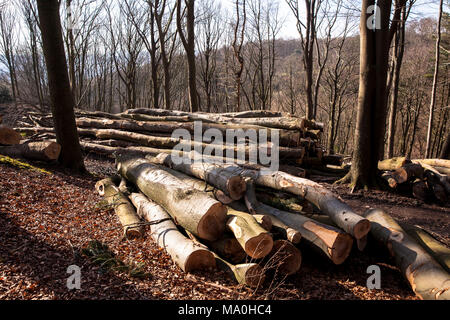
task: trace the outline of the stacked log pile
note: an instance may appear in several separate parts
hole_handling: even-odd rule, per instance
[[[399,157],[380,161],[377,168],[382,171],[382,177],[391,190],[406,193],[426,202],[436,202],[441,205],[447,205],[450,195],[450,160],[434,159],[420,159],[410,160],[404,157]]]
[[[142,226],[149,223],[151,234],[156,243],[166,250],[176,264],[186,272],[202,269],[213,269],[218,267],[229,273],[238,283],[252,287],[261,287],[268,276],[276,274],[287,276],[297,273],[300,269],[302,260],[301,247],[310,248],[319,255],[335,264],[342,264],[348,257],[353,246],[354,238],[358,241],[366,237],[370,229],[370,221],[356,214],[329,191],[309,180],[280,171],[271,176],[259,167],[220,162],[196,162],[187,157],[180,165],[167,153],[143,156],[120,153],[115,155],[118,175],[99,181],[95,188],[111,206],[123,227],[124,235],[132,238],[142,236]],[[336,226],[322,223],[298,213],[287,212],[259,202],[260,195],[254,186],[262,186],[276,190],[283,190],[314,204],[334,222]]]
[[[151,154],[155,155],[164,152],[170,152],[171,148],[182,146],[192,151],[214,146],[214,143],[223,143],[220,156],[232,157],[237,158],[238,150],[235,144],[229,146],[223,141],[194,141],[194,134],[204,134],[207,130],[212,129],[221,133],[225,139],[228,129],[246,131],[252,129],[259,133],[261,129],[267,131],[267,145],[259,143],[258,148],[263,148],[270,155],[274,146],[270,138],[279,136],[279,150],[280,160],[291,165],[300,165],[304,168],[326,169],[327,165],[341,166],[343,157],[334,155],[325,155],[321,143],[323,131],[323,124],[279,112],[263,111],[248,111],[237,113],[214,114],[204,113],[194,113],[154,109],[131,109],[119,114],[113,114],[102,112],[92,112],[77,110],[76,119],[82,147],[87,152],[101,153],[111,156],[116,152],[138,154],[142,155]],[[55,139],[51,114],[30,113],[19,121],[16,130],[34,140],[45,139]],[[178,129],[185,129],[191,134],[191,138],[172,137],[172,133]],[[248,136],[244,152],[248,160],[251,150]],[[201,132],[196,132],[200,128],[197,123],[201,121]],[[304,173],[297,171],[303,177]],[[216,155],[214,150],[211,155]]]
[[[0,126],[0,154],[5,156],[25,158],[25,159],[48,162],[53,161],[58,159],[62,147],[57,143],[52,141],[31,141],[27,140],[23,141],[23,138],[20,133],[6,126]]]

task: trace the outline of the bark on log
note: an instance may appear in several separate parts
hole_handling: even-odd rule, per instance
[[[430,198],[430,193],[427,185],[425,181],[418,179],[413,182],[412,187],[413,196],[416,198],[425,202],[426,201]]]
[[[429,254],[433,256],[436,260],[446,271],[450,273],[450,248],[449,248],[441,242],[432,236],[429,232],[422,228],[418,226],[405,223],[399,222],[399,225],[406,231],[408,235],[415,239]]]
[[[124,230],[124,234],[128,239],[138,238],[142,237],[143,233],[143,228],[140,220],[133,206],[128,199],[119,189],[114,183],[111,178],[107,178],[97,182],[95,186],[96,189],[99,194],[104,197],[108,204],[112,206]]]
[[[380,161],[379,161],[378,165],[378,169],[382,171],[394,171],[408,163],[412,162],[405,157],[398,157],[396,158],[388,159]]]
[[[186,184],[166,171],[163,167],[152,164],[147,160],[133,157],[129,157],[121,155],[117,155],[117,164],[118,172],[125,178],[136,185],[145,195],[163,207],[174,219],[176,223],[200,238],[211,241],[219,240],[224,232],[227,219],[227,208],[221,203],[212,198],[205,193],[197,190]]]
[[[344,157],[339,155],[325,155],[322,160],[325,165],[329,164],[331,165],[342,166],[344,159]]]
[[[269,232],[272,230],[273,226],[272,220],[269,216],[256,214],[251,215],[254,217],[256,221],[260,224],[262,228]]]
[[[61,151],[61,147],[58,143],[49,141],[44,141],[42,142],[32,142],[4,147],[0,147],[0,154],[12,157],[20,157],[31,160],[41,161],[45,161],[45,162],[57,160],[59,156]]]
[[[337,265],[341,264],[346,260],[350,253],[352,247],[353,241],[352,237],[348,234],[334,227],[326,225],[303,216],[302,215],[289,213],[260,203],[258,207],[258,213],[269,215],[272,219],[277,218],[285,224],[301,233],[303,241],[317,251],[323,254]]]
[[[449,194],[450,196],[450,179],[447,175],[441,174],[438,170],[434,169],[435,168],[431,166],[426,164],[421,164],[425,171],[425,175],[429,175],[428,171],[429,172],[432,172],[434,177],[444,187],[448,195]]]
[[[258,264],[254,263],[250,263],[240,264],[234,265],[221,258],[215,254],[217,266],[228,273],[240,284],[254,288],[262,286],[265,280],[265,275],[264,271]]]
[[[196,270],[216,268],[215,259],[213,253],[207,247],[194,242],[183,235],[177,228],[169,214],[162,207],[155,203],[150,201],[147,197],[139,193],[134,193],[129,197],[137,209],[137,213],[143,218],[150,223],[151,236],[154,240],[161,248],[165,249],[175,263],[185,272],[191,272]]]
[[[429,165],[433,167],[441,167],[450,169],[450,160],[442,159],[415,159],[411,161],[414,163],[425,164]]]
[[[276,232],[282,235],[283,238],[289,241],[294,244],[299,244],[302,238],[302,233],[297,230],[290,227],[274,216],[271,217],[273,225],[272,229]]]
[[[221,190],[233,200],[238,200],[242,198],[246,190],[246,181],[237,173],[235,173],[234,167],[226,167],[218,166],[212,163],[197,163],[186,158],[189,161],[183,161],[184,163],[179,164],[173,159],[172,155],[161,154],[150,161],[155,163],[164,165],[168,167],[205,181],[209,184],[214,186]]]
[[[15,145],[19,144],[22,138],[22,137],[19,132],[16,131],[10,128],[2,126],[0,126],[0,145],[7,145],[5,146]]]
[[[372,227],[371,234],[379,241],[385,244],[395,259],[397,265],[410,284],[412,289],[419,298],[427,300],[450,300],[450,274],[443,269],[425,250],[414,239],[409,236],[393,218],[381,210],[374,209],[366,212],[364,216],[372,222]]]
[[[251,257],[255,259],[263,258],[271,252],[273,245],[273,241],[272,237],[265,229],[260,226],[253,216],[247,213],[235,210],[229,207],[228,210],[228,215],[229,219],[227,222],[228,229],[232,232],[247,254]]]
[[[301,266],[302,256],[300,250],[295,247],[292,243],[285,240],[278,240],[274,242],[273,248],[265,264],[269,269],[273,269],[277,272],[287,276],[292,275],[298,272]]]
[[[299,196],[307,200],[313,204],[324,213],[330,216],[335,223],[346,232],[352,235],[357,239],[363,238],[370,230],[370,222],[354,212],[349,206],[333,195],[334,194],[315,182],[305,179],[297,177],[281,172],[268,172],[260,170],[259,172],[247,172],[242,174],[252,177],[256,184],[262,186],[288,192]]]
[[[406,164],[403,166],[395,170],[393,174],[392,174],[394,178],[399,184],[407,182],[412,180],[415,178],[423,179],[424,171],[423,167],[419,164],[412,163],[410,164]]]

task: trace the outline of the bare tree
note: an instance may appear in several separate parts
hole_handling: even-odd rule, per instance
[[[439,15],[437,28],[436,49],[436,56],[432,90],[431,97],[428,126],[426,145],[425,157],[430,157],[431,153],[431,138],[433,126],[434,113],[435,109],[436,98],[436,94],[438,82],[439,69],[440,59],[440,55],[441,47],[440,49],[441,37],[441,28],[443,9],[443,0],[440,0],[439,11]]]
[[[177,24],[177,29],[184,48],[186,53],[188,65],[188,75],[190,112],[199,112],[199,107],[198,94],[196,84],[196,68],[195,45],[195,0],[177,0],[177,16],[176,20]],[[185,15],[186,17],[186,30],[185,32],[182,21]],[[182,14],[182,2],[186,3]]]
[[[61,26],[58,0],[38,0],[38,11],[43,44],[44,54],[46,62],[48,77],[52,106],[52,111],[57,141],[62,147],[59,159],[62,165],[76,171],[85,171],[75,119],[74,108],[75,105],[74,98],[71,91],[68,73]]]

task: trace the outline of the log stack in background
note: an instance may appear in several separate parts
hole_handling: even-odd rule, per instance
[[[76,119],[82,147],[87,152],[91,152],[112,155],[116,152],[126,152],[143,155],[167,152],[181,143],[193,149],[196,145],[204,150],[210,143],[193,142],[196,121],[201,121],[203,133],[210,128],[220,131],[225,138],[228,129],[243,130],[254,129],[258,132],[263,129],[267,130],[269,142],[273,134],[278,134],[280,139],[280,159],[284,164],[299,165],[303,168],[310,168],[327,171],[327,166],[341,167],[344,157],[337,155],[325,155],[321,142],[324,127],[322,123],[308,120],[285,113],[266,111],[248,111],[237,113],[214,114],[204,113],[194,113],[155,109],[130,109],[123,113],[113,114],[102,112],[76,111]],[[19,127],[15,130],[35,140],[54,138],[53,122],[50,114],[29,113],[18,122]],[[171,138],[172,133],[177,129],[186,129],[192,136],[192,140],[182,140],[178,138]],[[234,150],[234,158],[236,158],[236,145],[226,145],[222,148],[225,156],[228,149]],[[269,155],[272,149],[270,141],[266,148]],[[247,140],[246,154],[248,159],[249,148]]]
[[[382,177],[391,190],[405,193],[426,202],[435,202],[441,205],[446,205],[450,197],[450,160],[436,159],[420,159],[410,160],[404,157],[388,159],[379,162],[378,169],[382,171]]]

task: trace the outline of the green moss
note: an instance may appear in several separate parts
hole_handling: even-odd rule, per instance
[[[113,271],[120,272],[126,272],[129,276],[137,278],[149,278],[152,276],[150,274],[145,272],[144,268],[145,264],[143,263],[139,263],[127,264],[117,258],[115,254],[111,251],[107,245],[96,240],[92,240],[81,251],[82,254],[89,258],[94,264],[99,265],[104,272],[109,272]]]
[[[19,169],[22,169],[35,171],[46,174],[51,175],[52,173],[44,169],[36,167],[24,162],[6,156],[0,155],[0,164],[8,165]]]

